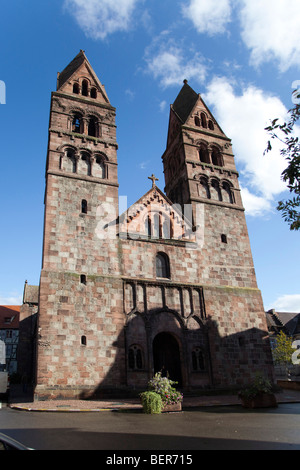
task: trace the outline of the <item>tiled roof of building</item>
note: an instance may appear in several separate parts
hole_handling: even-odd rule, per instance
[[[10,306],[0,306],[0,329],[15,329],[19,328],[19,320],[20,306],[14,306],[8,305]]]
[[[300,332],[300,313],[288,312],[277,312],[273,309],[266,311],[266,315],[268,327],[274,329],[278,331],[282,330],[289,335],[293,335]]]
[[[39,286],[32,285],[28,285],[27,280],[25,283],[23,297],[23,303],[32,304],[38,304],[39,298]]]

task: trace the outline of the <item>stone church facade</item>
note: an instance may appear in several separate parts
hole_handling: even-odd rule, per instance
[[[272,360],[262,299],[257,284],[231,142],[214,118],[201,97],[185,82],[170,110],[167,146],[162,158],[165,177],[165,192],[160,191],[154,174],[149,179],[150,190],[119,216],[117,144],[115,119],[116,109],[111,105],[104,87],[97,77],[84,53],[80,52],[57,78],[57,90],[52,93],[46,173],[44,236],[39,298],[36,387],[35,398],[80,397],[144,390],[155,371],[161,370],[175,380],[184,391],[207,388],[221,388],[244,385],[259,370],[273,378]]]

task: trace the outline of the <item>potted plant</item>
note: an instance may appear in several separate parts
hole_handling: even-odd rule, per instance
[[[162,404],[162,412],[171,411],[181,411],[182,407],[182,403],[183,397],[182,393],[177,390],[174,386],[178,383],[171,380],[167,377],[162,377],[161,371],[154,375],[154,377],[149,381],[148,386],[149,390],[154,392],[161,396]]]
[[[257,374],[255,378],[251,384],[247,387],[239,392],[239,396],[242,401],[242,405],[247,408],[258,408],[273,407],[277,407],[277,403],[275,395],[272,392],[272,387],[270,381],[264,377],[260,374]]]

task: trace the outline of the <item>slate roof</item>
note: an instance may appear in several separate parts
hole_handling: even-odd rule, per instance
[[[199,96],[187,83],[187,81],[184,81],[184,84],[176,99],[173,104],[173,109],[176,113],[184,124],[192,111],[199,97]]]
[[[76,56],[68,65],[58,76],[58,90],[73,74],[83,63],[86,59],[85,55],[83,50],[80,50],[80,51]]]

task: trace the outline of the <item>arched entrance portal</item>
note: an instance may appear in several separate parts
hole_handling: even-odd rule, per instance
[[[180,357],[180,352],[178,343],[174,336],[168,333],[163,332],[158,334],[157,334],[153,341],[153,349],[154,371],[155,373],[161,371],[163,376],[168,375],[171,380],[178,382],[178,386],[182,386],[181,362]]]

